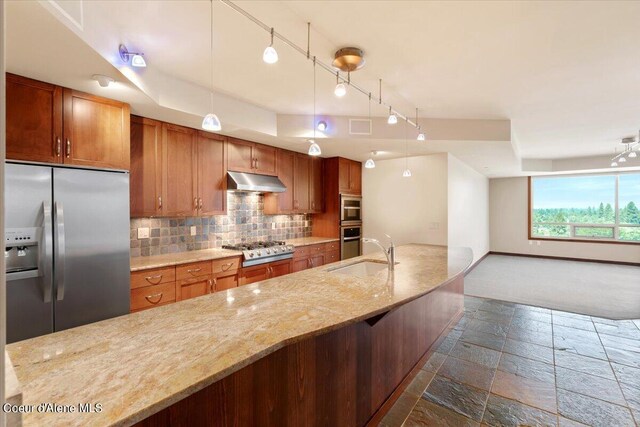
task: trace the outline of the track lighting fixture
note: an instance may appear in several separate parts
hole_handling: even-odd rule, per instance
[[[265,49],[263,55],[263,61],[268,64],[273,64],[277,62],[278,60],[278,56],[277,52],[273,46],[274,36],[274,29],[272,26],[271,31],[271,40],[270,45],[266,48]]]
[[[627,159],[634,159],[638,157],[635,147],[640,147],[640,131],[638,136],[631,136],[622,138],[620,142],[623,146],[622,151],[614,156],[611,160],[611,166],[615,167],[619,165],[619,163],[626,163]]]
[[[213,91],[213,75],[214,71],[213,62],[213,40],[214,36],[213,27],[213,0],[210,0],[210,48],[211,54],[210,58],[211,76],[211,93],[210,91],[211,110],[212,112],[208,113],[203,119],[201,126],[204,130],[215,132],[215,131],[219,131],[222,129],[220,120],[215,113],[213,113],[214,106]]]
[[[620,163],[624,163],[626,162],[626,158],[623,156],[621,156],[617,161]]]
[[[324,132],[328,127],[327,123],[324,121],[319,121],[317,125],[317,129],[322,132]]]
[[[389,109],[388,124],[393,125],[397,124],[398,120],[398,119],[395,113],[392,112],[392,108],[390,106]]]
[[[637,157],[637,153],[635,151],[631,151],[628,156],[630,158],[635,158]]]
[[[146,67],[146,62],[143,57],[144,54],[142,53],[129,52],[125,45],[121,44],[119,47],[119,54],[121,59],[125,62],[129,62],[129,59],[131,59],[131,66],[140,68]]]
[[[319,145],[315,142],[316,132],[316,126],[313,126],[313,139],[307,140],[310,144],[308,151],[308,155],[313,156],[321,156],[321,149]],[[316,59],[317,58],[313,57],[313,123],[316,124]]]
[[[611,167],[617,167],[618,165],[618,163],[614,161],[611,163]]]
[[[407,167],[403,172],[403,176],[404,178],[408,178],[412,176],[412,174],[409,168]]]
[[[372,151],[370,156],[366,161],[364,166],[366,167],[364,168],[370,169],[375,168],[375,162],[373,159],[373,158],[377,153],[376,151]]]
[[[336,85],[334,91],[335,96],[340,97],[342,97],[346,95],[346,88],[345,84],[339,81],[339,72],[336,72]]]

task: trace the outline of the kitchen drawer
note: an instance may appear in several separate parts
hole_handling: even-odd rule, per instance
[[[212,274],[212,261],[204,261],[200,262],[178,265],[176,268],[176,280],[184,280]]]
[[[301,246],[295,248],[293,257],[295,259],[308,257],[310,253],[310,246]]]
[[[170,303],[175,302],[175,282],[169,282],[156,285],[136,288],[130,291],[130,307],[132,312]]]
[[[333,242],[325,243],[324,246],[324,251],[328,253],[329,252],[335,251],[339,251],[339,241],[335,241]]]
[[[340,254],[338,250],[336,250],[325,253],[325,256],[324,263],[327,264],[335,262],[340,261]]]
[[[312,245],[308,246],[309,250],[309,255],[313,256],[314,255],[321,253],[324,253],[325,249],[324,250],[325,246],[324,244],[315,244],[317,245]]]
[[[169,267],[131,272],[131,279],[130,283],[131,289],[133,289],[170,282],[174,282],[176,279],[176,270],[174,266]]]
[[[211,264],[212,266],[212,273],[216,276],[224,275],[225,276],[236,273],[240,265],[241,261],[241,257],[234,257],[232,258],[228,258],[213,260]]]

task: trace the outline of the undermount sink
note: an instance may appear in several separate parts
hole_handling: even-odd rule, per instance
[[[341,267],[334,268],[329,270],[330,273],[336,273],[345,274],[363,277],[374,275],[380,271],[388,269],[388,264],[383,261],[368,261],[364,260],[353,264]]]

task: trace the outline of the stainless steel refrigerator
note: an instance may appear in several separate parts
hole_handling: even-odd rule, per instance
[[[7,342],[13,342],[125,314],[129,312],[129,175],[125,172],[76,169],[41,165],[7,163],[5,170],[5,254],[7,277]]]

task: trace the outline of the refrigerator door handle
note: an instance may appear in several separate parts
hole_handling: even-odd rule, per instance
[[[44,302],[51,302],[52,298],[52,261],[53,247],[52,240],[53,236],[52,227],[52,219],[51,204],[47,201],[43,201],[43,224],[42,247],[42,253],[43,285],[43,298]]]
[[[64,278],[65,266],[65,239],[64,214],[62,202],[54,202],[55,216],[55,225],[54,236],[56,244],[56,249],[54,253],[55,273],[55,280],[56,298],[59,302],[64,299],[65,282]]]

